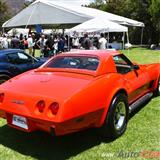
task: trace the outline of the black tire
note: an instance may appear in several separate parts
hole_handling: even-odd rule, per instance
[[[128,100],[126,95],[124,94],[117,94],[113,99],[110,106],[109,111],[106,118],[104,123],[100,130],[101,134],[103,137],[107,137],[111,139],[115,139],[121,136],[125,131],[127,126],[129,114]],[[123,108],[124,112],[124,115],[117,112],[121,112],[120,110],[118,111],[118,110],[120,107]],[[121,126],[117,126],[120,124],[121,124]],[[122,120],[123,117],[123,122]]]
[[[0,84],[1,84],[10,79],[11,78],[7,75],[3,74],[1,75],[0,76]]]
[[[155,97],[160,96],[160,77],[158,80],[158,83],[155,91],[153,93],[154,98]]]

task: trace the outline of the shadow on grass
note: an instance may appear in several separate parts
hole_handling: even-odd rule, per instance
[[[35,132],[30,134],[15,130],[15,129],[10,128],[6,125],[0,128],[0,143],[5,146],[22,154],[28,156],[41,160],[64,160],[76,155],[94,146],[98,145],[102,142],[104,142],[109,143],[110,141],[106,139],[103,139],[99,136],[97,134],[95,129],[92,129],[81,132],[59,137],[53,137],[49,134],[41,132]]]

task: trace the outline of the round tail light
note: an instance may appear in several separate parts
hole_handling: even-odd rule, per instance
[[[37,105],[36,105],[40,113],[42,113],[44,111],[45,107],[45,102],[42,100],[38,102]]]
[[[0,93],[0,103],[2,103],[4,99],[4,93]]]
[[[57,102],[53,102],[55,103],[52,103],[49,107],[50,110],[53,115],[56,115],[59,109],[59,104]]]

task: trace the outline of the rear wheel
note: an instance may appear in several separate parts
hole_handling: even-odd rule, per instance
[[[117,138],[122,135],[125,131],[127,126],[129,112],[128,107],[128,103],[127,96],[123,94],[117,94],[113,99],[110,106],[109,111],[103,126],[102,126],[101,130],[101,134],[106,137],[112,138],[113,139]]]
[[[156,89],[153,93],[154,96],[156,97],[160,95],[160,79],[159,77],[158,82]]]
[[[7,75],[3,74],[1,75],[0,76],[0,84],[4,83],[6,81],[11,78]]]

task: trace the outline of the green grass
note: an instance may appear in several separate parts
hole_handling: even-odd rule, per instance
[[[133,48],[133,49],[121,51],[133,61],[144,64],[147,63],[145,64],[150,63],[160,63],[160,50],[151,50],[143,48]]]
[[[129,121],[128,125],[127,130],[124,135],[112,142],[106,139],[99,137],[93,129],[78,133],[61,137],[52,137],[48,134],[42,132],[38,132],[29,134],[18,131],[7,126],[5,120],[1,119],[0,122],[0,160],[31,160],[35,159],[44,160],[63,160],[67,159],[72,160],[130,160],[138,159],[136,160],[148,160],[145,158],[143,158],[142,154],[145,150],[149,151],[153,151],[160,154],[160,97],[153,98],[153,99],[139,109],[139,111],[133,113]],[[160,51],[153,51],[141,48],[135,48],[128,51],[123,52],[134,61],[141,63],[147,63],[160,62]],[[127,157],[131,152],[133,157],[128,159]],[[152,159],[158,160],[158,158],[154,158]]]

